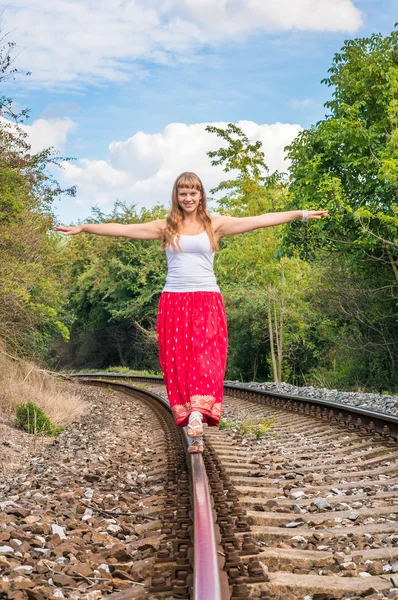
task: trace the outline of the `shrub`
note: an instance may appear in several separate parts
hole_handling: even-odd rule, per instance
[[[53,436],[57,435],[62,431],[63,427],[56,427],[50,420],[42,408],[41,408],[32,402],[21,403],[16,406],[16,425],[29,433],[39,434],[40,435]]]

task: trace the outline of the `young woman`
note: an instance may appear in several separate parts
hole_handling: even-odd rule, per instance
[[[188,425],[188,433],[192,439],[189,452],[203,452],[203,423],[218,427],[222,410],[223,389],[227,352],[227,324],[223,302],[213,269],[213,259],[221,237],[243,233],[260,228],[278,225],[300,218],[305,222],[311,219],[319,219],[328,215],[328,211],[305,211],[299,210],[266,214],[258,216],[239,218],[224,216],[210,216],[206,207],[206,194],[200,178],[193,173],[184,172],[176,180],[173,188],[171,210],[167,218],[146,223],[125,225],[116,223],[88,224],[72,227],[55,226],[55,230],[71,235],[87,232],[93,234],[151,240],[162,239],[162,248],[166,250],[168,265],[166,283],[160,296],[157,325],[160,362],[171,408],[177,425],[182,427]]]

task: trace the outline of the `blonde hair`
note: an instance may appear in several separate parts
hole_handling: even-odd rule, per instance
[[[162,248],[165,249],[170,246],[175,250],[180,249],[179,239],[181,234],[184,213],[178,202],[178,188],[191,188],[200,191],[202,195],[201,202],[199,205],[197,214],[203,225],[204,229],[207,233],[210,241],[211,246],[214,252],[218,250],[218,246],[212,226],[211,218],[206,208],[206,193],[200,179],[195,173],[189,172],[184,172],[177,177],[174,184],[172,194],[172,204],[170,213],[166,216],[166,227],[163,234]]]

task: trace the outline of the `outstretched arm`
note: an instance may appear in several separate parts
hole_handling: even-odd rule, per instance
[[[256,229],[278,225],[302,218],[303,214],[302,210],[270,213],[257,216],[237,218],[238,217],[218,216],[213,218],[213,226],[215,231],[220,237],[248,232]],[[319,219],[329,215],[327,210],[316,211],[308,210],[308,220],[313,219]]]
[[[68,227],[58,226],[54,227],[55,231],[60,231],[67,235],[75,235],[83,232],[105,236],[113,236],[147,240],[161,239],[166,222],[165,219],[159,219],[150,222],[138,224],[124,224],[112,223],[90,224],[86,224]]]

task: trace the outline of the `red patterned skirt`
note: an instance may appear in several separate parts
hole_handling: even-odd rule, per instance
[[[182,427],[187,425],[190,412],[195,409],[203,414],[203,421],[210,426],[218,426],[221,416],[228,341],[226,316],[222,297],[219,292],[162,292],[159,302],[157,325],[160,364],[167,389],[169,402],[177,425]]]

